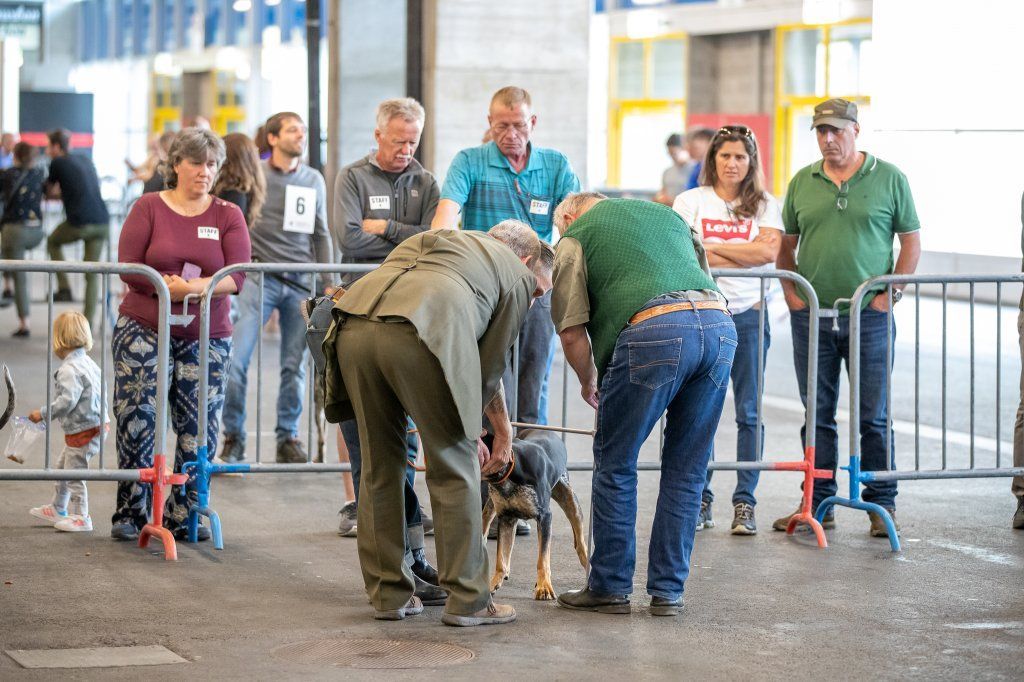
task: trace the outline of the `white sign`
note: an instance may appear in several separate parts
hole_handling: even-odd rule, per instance
[[[390,210],[390,197],[386,194],[381,196],[369,196],[370,210]]]
[[[550,202],[533,199],[531,200],[529,212],[532,214],[547,215],[549,211]]]
[[[286,186],[285,213],[283,227],[284,231],[312,234],[314,230],[316,211],[316,192],[314,188],[304,187],[293,185]]]
[[[219,231],[218,227],[198,226],[198,239],[204,239],[219,240]]]

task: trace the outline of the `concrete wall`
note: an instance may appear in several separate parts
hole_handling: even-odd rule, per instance
[[[771,114],[773,110],[774,56],[771,31],[752,31],[739,33],[691,37],[689,63],[690,81],[688,91],[688,113],[696,114],[724,112],[736,114]]]
[[[405,0],[345,0],[341,5],[341,121],[340,158],[343,166],[364,156],[376,146],[373,137],[376,108],[380,101],[389,98],[405,96],[405,47],[406,39]]]
[[[491,94],[501,87],[514,84],[529,90],[538,122],[533,139],[537,145],[557,148],[567,155],[584,184],[587,165],[587,101],[590,0],[522,0],[516,4],[462,0],[427,0],[424,89],[428,115],[427,132],[430,140],[426,164],[442,181],[453,156],[462,148],[479,144],[487,125],[486,116]]]

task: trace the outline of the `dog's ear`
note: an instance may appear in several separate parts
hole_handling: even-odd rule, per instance
[[[0,429],[2,429],[8,422],[15,409],[16,403],[16,393],[13,381],[7,366],[3,364],[3,373],[4,381],[7,387],[8,393],[8,400],[6,409],[0,417]]]

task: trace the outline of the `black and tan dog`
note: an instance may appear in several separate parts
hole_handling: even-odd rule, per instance
[[[566,514],[574,533],[574,547],[585,571],[589,565],[583,531],[583,517],[578,498],[570,486],[567,471],[567,454],[565,446],[558,435],[550,431],[535,429],[521,431],[513,443],[513,463],[499,475],[488,479],[489,495],[483,509],[483,534],[486,539],[490,525],[496,518],[499,524],[495,568],[490,587],[493,594],[508,577],[517,521],[533,519],[537,520],[539,551],[534,595],[536,600],[551,600],[556,597],[551,583],[550,550],[552,520],[551,501],[555,501]],[[491,446],[490,437],[485,437],[485,445]]]

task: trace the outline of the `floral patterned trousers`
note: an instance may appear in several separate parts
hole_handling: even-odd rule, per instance
[[[116,443],[119,469],[147,468],[152,465],[156,432],[157,362],[157,331],[123,315],[117,320],[112,339],[112,348],[115,372],[114,411],[117,426]],[[199,340],[171,338],[170,343],[170,366],[164,369],[168,374],[168,412],[170,425],[176,435],[174,471],[179,473],[185,462],[194,461],[197,453],[199,366]],[[208,458],[214,456],[224,393],[224,382],[230,358],[231,339],[210,339],[208,423],[207,430]],[[137,482],[119,482],[117,493],[117,505],[111,523],[132,523],[139,530],[147,523],[152,486]],[[185,486],[173,486],[164,511],[164,525],[173,531],[185,525],[189,510],[195,502],[196,494]]]

